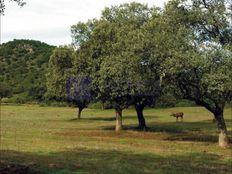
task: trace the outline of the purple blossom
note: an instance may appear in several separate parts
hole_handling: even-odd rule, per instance
[[[78,106],[80,106],[84,107],[91,101],[92,97],[91,93],[92,85],[91,79],[87,76],[83,76],[79,75],[80,76],[72,76],[67,79],[67,87],[66,85],[67,93],[67,98],[68,102],[69,102]]]

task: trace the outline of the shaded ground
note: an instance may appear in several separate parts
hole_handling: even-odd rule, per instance
[[[29,166],[16,165],[12,164],[5,165],[7,164],[2,164],[0,169],[0,173],[3,174],[35,174],[38,172],[34,172]]]
[[[203,174],[220,173],[222,174],[227,173],[231,173],[232,169],[229,163],[221,164],[217,162],[220,160],[220,156],[204,152],[200,153],[193,153],[182,155],[160,156],[161,155],[142,154],[130,153],[119,151],[88,150],[86,149],[73,149],[70,151],[66,151],[53,153],[45,155],[36,155],[32,153],[26,153],[11,151],[2,151],[3,156],[7,156],[7,158],[3,158],[3,161],[11,159],[17,162],[23,163],[24,165],[28,164],[28,166],[33,162],[33,167],[37,169],[37,171],[29,171],[30,167],[25,168],[21,167],[20,171],[27,171],[24,173],[52,173],[56,174],[61,173],[99,173],[106,174],[110,173],[113,174],[132,173],[136,174],[171,173],[194,173]],[[136,165],[138,167],[135,169]]]

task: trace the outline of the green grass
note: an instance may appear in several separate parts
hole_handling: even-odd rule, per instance
[[[145,132],[136,131],[137,121],[136,115],[134,109],[128,109],[123,112],[123,122],[125,130],[121,133],[114,133],[115,118],[113,110],[103,110],[86,109],[83,111],[82,120],[75,120],[76,109],[72,108],[27,106],[2,106],[1,111],[2,120],[1,122],[2,132],[0,157],[1,163],[1,167],[11,163],[29,166],[31,170],[46,174],[135,174],[150,174],[169,173],[167,174],[184,173],[192,174],[201,173],[219,173],[224,174],[232,172],[232,148],[226,149],[219,148],[217,142],[218,135],[216,124],[212,122],[212,115],[205,109],[198,107],[190,107],[163,109],[149,109],[145,110],[145,116],[149,130]],[[232,140],[232,116],[231,109],[226,109],[225,116],[230,138]],[[175,122],[175,118],[169,116],[171,112],[177,112],[181,111],[185,113],[184,122]]]

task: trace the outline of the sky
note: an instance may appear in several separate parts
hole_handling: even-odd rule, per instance
[[[99,18],[103,9],[112,5],[118,5],[123,3],[136,2],[145,3],[151,6],[155,5],[161,7],[169,0],[42,0],[25,0],[27,4],[22,8],[18,6],[12,2],[10,3],[6,0],[6,6],[5,15],[1,17],[2,43],[7,42],[14,39],[30,39],[42,41],[47,43],[51,45],[67,45],[71,43],[71,38],[70,27],[75,24],[79,22],[84,22],[90,19],[95,18]]]

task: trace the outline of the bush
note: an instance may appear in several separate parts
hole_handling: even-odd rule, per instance
[[[4,103],[10,103],[8,102],[9,98],[5,97],[7,98],[2,98],[1,102]]]
[[[90,103],[88,106],[88,108],[93,109],[112,109],[113,107],[111,103],[109,102],[105,102],[103,107],[103,103],[101,102],[96,102],[94,103]]]
[[[177,107],[187,107],[196,106],[195,102],[188,100],[186,100],[182,99],[184,100],[180,100],[174,105]]]
[[[155,101],[154,106],[155,107],[159,107],[157,108],[162,107],[160,108],[165,107],[174,107],[177,101],[175,97],[171,94],[167,93],[168,94],[165,94],[161,96]]]
[[[90,103],[88,106],[88,108],[93,109],[102,109],[103,107],[102,103],[101,102],[97,102],[95,103]]]
[[[104,105],[104,109],[112,109],[113,108],[113,104],[110,102],[105,102]]]
[[[4,98],[4,100],[2,100],[2,102],[7,103],[21,104],[28,103],[32,101],[32,98],[27,94],[29,93],[19,93],[21,94],[16,94],[9,98]]]
[[[34,99],[38,101],[43,101],[44,99],[44,95],[46,92],[46,87],[40,86],[35,86],[37,85],[30,87],[28,91],[29,95]]]
[[[60,107],[65,107],[70,106],[67,102],[61,101],[54,101],[50,100],[46,100],[44,101],[39,103],[40,106],[43,107],[49,106]]]

